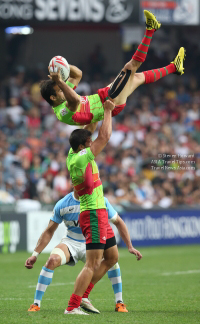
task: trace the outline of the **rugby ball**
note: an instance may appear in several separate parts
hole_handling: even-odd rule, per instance
[[[69,77],[70,71],[70,67],[67,61],[64,57],[60,56],[56,56],[52,58],[49,64],[50,70],[52,72],[57,72],[57,69],[60,68],[60,70],[61,76],[63,81],[67,81],[67,80]]]

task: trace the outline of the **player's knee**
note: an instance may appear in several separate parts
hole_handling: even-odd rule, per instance
[[[133,60],[131,60],[125,65],[123,70],[126,71],[126,70],[130,70],[131,72],[131,74],[137,73],[136,72],[139,67],[140,67],[141,63],[141,62],[136,61],[132,59]]]
[[[108,268],[110,268],[114,266],[118,261],[118,251],[113,252],[115,253],[109,254],[109,256],[105,257],[105,260],[107,264]]]
[[[57,267],[60,266],[61,262],[61,257],[59,255],[53,254],[51,255],[50,256],[45,266],[47,268],[51,270],[53,270]]]
[[[112,268],[118,261],[118,254],[114,254],[116,255],[113,255],[109,262]]]
[[[96,259],[92,260],[86,264],[87,268],[91,270],[93,272],[99,269],[100,265],[102,260],[100,259]]]

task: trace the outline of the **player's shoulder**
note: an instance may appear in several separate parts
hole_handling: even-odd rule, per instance
[[[70,193],[60,200],[58,201],[55,207],[56,208],[56,212],[58,212],[61,217],[67,214],[78,213],[80,213],[80,201],[76,199],[75,200],[74,193],[72,192]]]
[[[90,147],[86,148],[78,152],[77,156],[77,160],[93,160],[94,158],[94,156],[92,152]]]
[[[86,148],[76,153],[74,160],[74,162],[77,166],[81,166],[85,165],[86,161],[87,163],[89,158],[90,159],[93,155],[90,148]]]
[[[82,156],[88,153],[89,151],[90,153],[90,148],[86,148],[78,152],[78,156]]]
[[[52,107],[54,111],[57,111],[61,109],[66,108],[66,101],[63,102],[57,106],[56,107]]]
[[[73,192],[72,192],[68,194],[57,202],[54,208],[54,210],[60,214],[60,215],[64,213],[62,212],[65,208],[70,206],[74,204],[79,204],[79,202],[74,199],[74,197]]]

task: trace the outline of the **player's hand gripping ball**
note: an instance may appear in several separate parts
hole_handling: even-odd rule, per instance
[[[56,56],[52,58],[49,64],[50,70],[50,72],[57,72],[59,67],[60,69],[60,73],[63,81],[67,81],[67,80],[69,77],[70,71],[70,67],[67,61],[64,57],[60,56]]]

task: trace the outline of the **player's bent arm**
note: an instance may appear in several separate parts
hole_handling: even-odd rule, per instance
[[[98,123],[99,122],[94,122],[96,123],[93,123],[83,126],[83,129],[85,129],[89,131],[93,134],[95,131],[97,127]]]
[[[80,99],[77,93],[72,89],[62,80],[60,72],[60,68],[54,72],[52,72],[50,67],[48,67],[50,75],[49,76],[50,79],[54,81],[63,92],[66,100],[68,103],[68,109],[74,112],[76,111],[80,103]]]
[[[129,235],[128,229],[125,223],[119,215],[117,215],[117,217],[115,221],[113,222],[114,224],[117,228],[121,237],[128,248],[132,248],[132,243],[130,237],[130,233]]]
[[[55,231],[58,227],[59,224],[51,220],[50,221],[47,228],[45,230],[41,235],[39,239],[32,255],[32,256],[27,259],[25,263],[25,267],[29,269],[31,269],[33,268],[33,264],[36,262],[37,258],[38,255],[43,251],[50,241]]]
[[[95,157],[101,152],[108,142],[110,138],[112,131],[112,110],[113,110],[115,106],[114,103],[109,100],[107,100],[104,104],[104,119],[99,131],[97,139],[93,142],[92,143],[90,148],[92,152]]]
[[[78,86],[78,85],[82,78],[82,71],[78,68],[76,66],[70,65],[70,73],[68,81],[70,82],[76,86]]]
[[[75,112],[77,109],[80,103],[80,98],[76,92],[67,85],[64,81],[60,80],[56,83],[63,92],[66,99],[68,103],[67,106],[70,111]]]
[[[33,250],[39,253],[41,253],[48,244],[53,236],[55,231],[58,227],[59,224],[54,222],[55,221],[50,220],[50,221],[47,227],[41,235],[38,241],[35,249]]]
[[[132,246],[132,244],[129,232],[127,227],[125,223],[119,215],[117,215],[117,217],[113,223],[117,228],[121,238],[122,238],[124,242],[128,248],[129,252],[132,254],[136,255],[138,261],[139,260],[142,258],[142,254]]]

